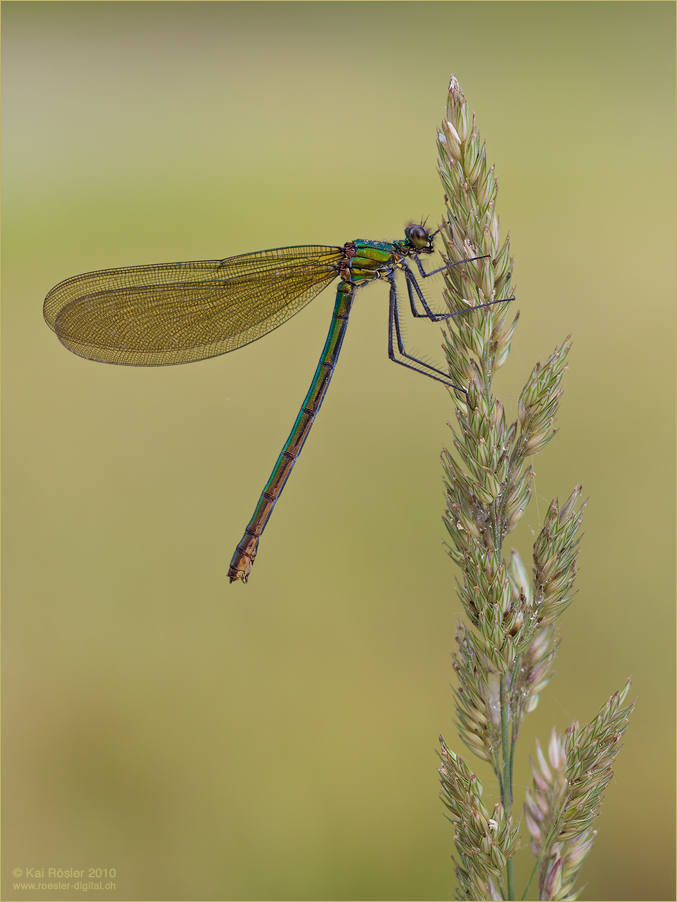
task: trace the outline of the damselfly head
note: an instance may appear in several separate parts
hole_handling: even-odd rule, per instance
[[[435,233],[431,233],[423,224],[419,224],[409,223],[405,228],[405,242],[411,250],[417,253],[433,253],[434,249],[433,245]]]

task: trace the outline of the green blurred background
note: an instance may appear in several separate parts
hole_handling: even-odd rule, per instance
[[[330,319],[333,288],[278,331],[236,353],[189,366],[142,370],[89,363],[64,351],[42,320],[42,298],[61,279],[96,268],[219,257],[276,246],[399,237],[407,219],[443,214],[434,140],[452,70],[460,80],[497,169],[502,230],[511,232],[520,322],[511,357],[495,383],[510,415],[528,371],[570,332],[575,337],[557,437],[535,461],[537,493],[514,540],[525,560],[551,497],[565,498],[580,480],[589,495],[577,598],[562,620],[557,675],[523,730],[516,781],[519,811],[535,738],[590,718],[630,674],[637,705],[582,877],[587,899],[674,899],[674,601],[673,582],[675,11],[673,3],[4,3],[2,7],[4,315],[4,899],[70,898],[71,893],[14,891],[13,868],[116,868],[116,891],[86,894],[106,899],[446,899],[453,896],[452,833],[438,798],[436,736],[463,752],[453,726],[450,653],[460,608],[454,589],[455,569],[443,551],[441,452],[453,409],[444,389],[387,361],[387,287],[371,286],[359,295],[339,366],[316,426],[268,528],[249,585],[228,585],[226,568],[312,377]],[[439,331],[432,325],[412,332],[419,350],[439,359]],[[497,791],[487,767],[472,759],[491,806]],[[517,859],[518,888],[532,864],[527,849]]]

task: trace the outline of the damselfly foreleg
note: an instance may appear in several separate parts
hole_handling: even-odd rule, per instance
[[[466,314],[499,303],[513,301],[515,297],[497,299],[481,304],[470,306],[460,311],[435,314],[430,308],[426,300],[415,276],[406,263],[402,260],[401,264],[406,280],[410,305],[413,316],[419,318],[425,317],[434,322],[438,322]],[[437,273],[442,270],[470,261],[462,260],[429,273],[422,273],[426,277]],[[416,306],[413,292],[415,292],[424,309],[424,313],[419,312]]]

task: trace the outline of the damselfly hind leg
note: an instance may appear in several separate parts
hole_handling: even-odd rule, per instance
[[[396,287],[394,277],[389,278],[390,287],[389,310],[389,328],[388,355],[390,360],[431,378],[455,390],[464,394],[466,402],[471,407],[467,390],[454,384],[449,380],[449,376],[442,371],[406,352],[403,341],[399,315]],[[411,363],[400,359],[395,355],[393,338],[396,339],[398,352]]]

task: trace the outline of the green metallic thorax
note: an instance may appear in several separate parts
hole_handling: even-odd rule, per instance
[[[383,271],[385,267],[396,265],[398,260],[403,254],[399,244],[394,243],[362,240],[354,241],[355,255],[349,262],[353,283],[358,284],[376,279],[385,277]]]

